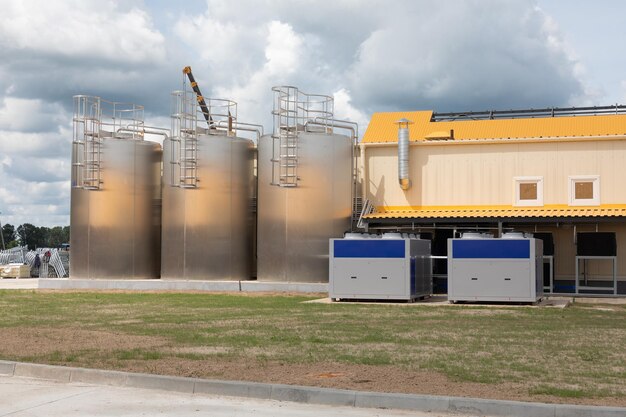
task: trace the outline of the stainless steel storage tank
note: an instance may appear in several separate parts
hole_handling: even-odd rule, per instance
[[[260,140],[258,148],[258,219],[257,260],[258,280],[265,281],[313,282],[328,282],[329,272],[329,238],[339,238],[350,229],[354,166],[354,137],[332,133],[341,124],[332,118],[332,97],[305,94],[292,87],[275,87],[274,91],[276,95],[274,106],[274,134],[263,136]]]
[[[159,277],[160,263],[160,193],[161,145],[143,140],[143,107],[130,104],[110,103],[97,97],[75,96],[74,135],[72,162],[71,219],[71,249],[70,278],[142,279]]]
[[[210,113],[211,127],[199,128],[197,120],[204,121],[204,117],[197,118],[197,99],[185,91],[174,93],[176,105],[172,118],[174,134],[172,138],[164,141],[164,167],[162,249],[161,273],[163,278],[205,280],[250,280],[252,259],[252,208],[254,145],[253,141],[237,137],[236,104],[228,100],[205,99]]]

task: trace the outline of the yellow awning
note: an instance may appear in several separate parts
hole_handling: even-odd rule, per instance
[[[626,205],[607,205],[588,207],[572,207],[564,205],[549,205],[551,206],[533,207],[489,206],[449,206],[427,207],[378,207],[377,212],[366,215],[364,219],[443,219],[474,218],[578,218],[611,217],[626,217]]]

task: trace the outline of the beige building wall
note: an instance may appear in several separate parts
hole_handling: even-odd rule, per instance
[[[395,207],[400,206],[426,206],[513,205],[515,197],[514,190],[514,176],[543,176],[544,205],[568,204],[569,175],[600,175],[600,204],[626,204],[626,149],[626,140],[596,141],[531,143],[465,144],[435,144],[420,142],[410,144],[410,175],[412,187],[404,192],[397,182],[397,145],[385,146],[365,145],[362,162],[363,195],[377,206]]]
[[[600,204],[626,204],[626,140],[608,140],[602,141],[531,143],[466,144],[433,144],[420,142],[411,144],[410,155],[410,175],[412,187],[404,192],[398,184],[397,161],[397,145],[381,146],[368,144],[363,147],[360,168],[364,196],[372,201],[375,206],[395,207],[422,206],[511,206],[515,203],[514,176],[542,176],[544,180],[544,205],[568,205],[569,175],[600,175]],[[556,253],[555,258],[555,279],[573,279],[575,270],[574,224],[548,225],[529,226],[526,231],[548,231],[554,233]],[[587,218],[585,224],[576,225],[576,231],[608,231],[617,232],[618,257],[618,275],[620,280],[626,280],[626,222],[600,222],[596,225]],[[588,266],[590,279],[611,279],[611,264],[607,261],[589,261]]]

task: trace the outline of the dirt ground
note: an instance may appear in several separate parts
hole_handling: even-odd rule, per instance
[[[560,403],[574,403],[619,406],[626,406],[626,398],[609,398],[587,399],[566,398],[528,394],[529,385],[521,383],[488,384],[454,381],[439,373],[432,371],[413,371],[394,366],[355,365],[342,363],[291,364],[259,360],[255,357],[233,359],[216,357],[198,360],[165,355],[156,359],[121,359],[101,361],[97,353],[121,350],[157,348],[162,352],[197,354],[217,354],[222,353],[200,347],[188,348],[171,348],[166,340],[158,337],[131,335],[103,331],[72,328],[57,328],[53,329],[30,327],[2,329],[0,336],[0,358],[27,358],[34,361],[73,366],[191,377],[290,384],[370,391],[459,396],[498,399]],[[92,355],[82,355],[86,351],[93,351]],[[75,358],[67,360],[74,352]]]

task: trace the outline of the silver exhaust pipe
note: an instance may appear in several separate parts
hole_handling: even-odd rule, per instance
[[[398,180],[402,190],[407,190],[411,187],[411,183],[409,175],[409,130],[408,125],[414,123],[405,118],[403,118],[394,123],[398,124]]]

